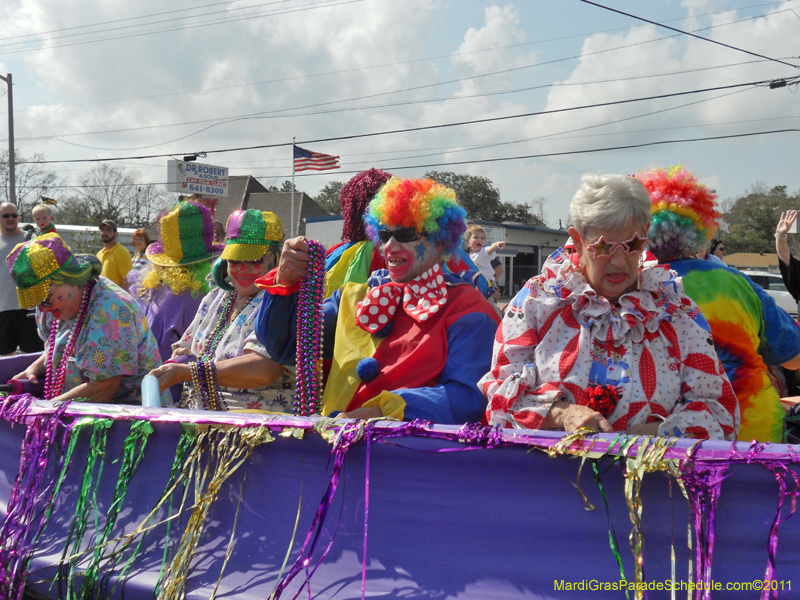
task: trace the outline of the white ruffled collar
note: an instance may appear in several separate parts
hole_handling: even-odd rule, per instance
[[[536,278],[536,286],[546,293],[572,304],[573,311],[581,326],[593,330],[596,337],[607,338],[607,329],[611,326],[613,339],[618,342],[632,332],[634,341],[642,341],[645,331],[655,332],[663,320],[670,319],[672,314],[678,310],[687,311],[691,309],[691,303],[684,294],[682,282],[667,265],[646,265],[639,270],[638,290],[622,295],[616,306],[595,291],[586,280],[583,270],[556,253],[547,259],[542,268],[542,275]]]

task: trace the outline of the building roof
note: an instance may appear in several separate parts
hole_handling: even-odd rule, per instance
[[[738,269],[751,268],[765,270],[779,271],[779,261],[777,253],[733,253],[724,257],[723,261],[728,265]]]
[[[268,191],[260,182],[251,176],[231,176],[228,178],[229,190],[229,194],[227,198],[220,198],[215,211],[215,219],[225,223],[232,212],[241,208],[244,203],[246,205],[250,195],[254,193],[267,193]]]
[[[273,212],[280,218],[287,237],[293,237],[305,234],[305,219],[330,216],[328,212],[318,205],[310,196],[303,192],[294,192],[294,217],[295,231],[290,233],[291,213],[291,192],[268,192],[266,193],[254,193],[250,194],[247,208]]]

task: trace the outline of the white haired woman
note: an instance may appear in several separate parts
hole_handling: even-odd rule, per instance
[[[573,226],[569,230],[581,262],[576,266],[558,250],[544,263],[542,275],[531,279],[512,302],[496,337],[492,369],[478,384],[488,398],[487,417],[490,423],[511,427],[573,431],[585,426],[597,431],[726,440],[735,440],[740,421],[739,404],[714,348],[707,324],[694,303],[685,295],[681,284],[667,266],[639,266],[645,248],[651,212],[649,194],[639,180],[621,175],[586,175],[569,208]]]

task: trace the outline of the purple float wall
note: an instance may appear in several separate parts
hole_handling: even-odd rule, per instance
[[[620,572],[609,544],[609,524],[617,534],[626,577],[633,581],[634,565],[627,538],[631,528],[620,461],[604,458],[598,466],[609,509],[608,513],[588,460],[579,485],[596,509],[586,510],[574,485],[581,459],[556,457],[518,445],[485,449],[413,434],[370,444],[368,517],[365,521],[366,446],[359,442],[347,452],[339,486],[311,562],[312,568],[332,539],[334,543],[310,581],[311,598],[362,598],[362,568],[366,575],[365,597],[406,599],[623,598],[624,592],[559,591],[557,582],[619,582]],[[330,480],[332,447],[312,430],[301,439],[282,437],[256,448],[243,466],[223,484],[210,510],[186,583],[187,599],[209,598],[215,588],[232,532],[236,541],[216,597],[265,600],[273,591],[299,516],[293,550],[284,573],[294,562]],[[761,464],[732,464],[721,487],[711,576],[722,584],[763,580],[768,559],[767,544],[778,501],[779,486],[771,472]],[[662,473],[645,474],[641,491],[645,580],[659,583],[671,578],[670,548],[675,545],[677,580],[686,580],[689,556],[687,541],[688,506],[675,480]],[[132,530],[156,504],[167,482],[182,425],[172,420],[179,411],[141,410],[155,428],[124,502],[112,538]],[[75,509],[89,443],[88,430],[80,435],[66,480],[33,559],[28,580],[29,589],[54,599],[64,597],[63,583],[53,583]],[[149,532],[124,588],[125,599],[152,598],[166,538],[165,524]],[[800,598],[800,518],[792,517],[780,525],[775,578],[784,588],[779,598]],[[119,419],[111,427],[102,475],[96,488],[99,526],[103,525],[119,469],[118,459],[131,422]],[[5,508],[18,467],[23,427],[1,423],[0,439],[0,505]],[[705,443],[698,456],[722,458],[731,454],[732,445]],[[114,575],[96,597],[123,597]],[[188,520],[188,511],[172,523],[170,537],[178,540]],[[713,593],[715,598],[759,598],[758,591]],[[281,597],[292,598],[305,576],[302,571]],[[227,421],[253,422],[254,416],[227,416]],[[362,562],[365,524],[368,528],[366,564]],[[527,432],[552,443],[554,434]],[[669,598],[669,592],[649,592],[649,598]],[[776,457],[787,457],[786,447],[775,447]],[[458,428],[436,427],[435,432],[452,433]],[[91,540],[94,529],[91,519],[85,540]]]

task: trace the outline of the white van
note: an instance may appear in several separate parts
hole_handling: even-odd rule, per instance
[[[798,304],[788,291],[780,274],[771,273],[766,271],[746,270],[740,271],[749,277],[752,281],[760,286],[771,296],[775,299],[776,303],[793,317],[797,320],[798,314]]]

